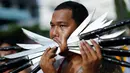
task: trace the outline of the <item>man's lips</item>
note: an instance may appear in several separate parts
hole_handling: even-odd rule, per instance
[[[61,43],[59,39],[57,38],[53,38],[54,41],[59,45],[61,45]]]

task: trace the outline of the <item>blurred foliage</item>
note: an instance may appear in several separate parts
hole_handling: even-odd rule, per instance
[[[122,21],[120,20],[130,19],[130,12],[127,8],[126,4],[124,0],[114,0],[115,4],[115,8],[117,17],[116,21]],[[126,25],[129,27],[130,27],[130,25]]]
[[[17,24],[11,24],[9,25],[8,26],[8,30],[1,30],[0,33],[1,36],[0,37],[2,37],[14,34],[19,34],[23,33],[21,29],[22,28],[24,28],[33,32],[43,35],[48,37],[48,32],[50,31],[46,30],[41,30],[39,27],[39,25],[29,26],[31,27],[23,26],[22,27]]]
[[[115,9],[117,18],[114,22],[115,23],[116,21],[116,23],[120,21],[127,20],[125,19],[130,19],[130,12],[127,7],[125,0],[114,0],[115,5]],[[126,28],[124,29],[129,28],[130,28],[130,27],[129,23],[128,25],[121,27],[120,27],[116,29],[113,29],[116,31]],[[127,34],[128,36],[127,32],[130,32],[128,31],[125,32],[127,33],[122,34],[126,36]]]
[[[115,8],[117,16],[117,21],[126,19],[130,18],[130,13],[127,8],[126,4],[124,0],[114,0],[115,4],[115,6],[116,10]]]
[[[41,35],[47,36],[48,38],[49,34],[49,31],[47,30],[41,30],[39,27],[39,25],[29,26],[31,27],[23,26],[22,27],[17,24],[11,24],[9,25],[8,26],[8,30],[1,30],[0,33],[1,36],[0,37],[3,37],[8,36],[14,34],[19,34],[19,35],[23,33],[21,29],[22,28],[24,28],[31,31]]]
[[[4,42],[12,44],[10,45],[15,45],[17,43],[25,43],[25,41],[29,39],[23,32],[21,28],[24,28],[35,33],[48,37],[49,37],[49,31],[47,30],[41,30],[39,27],[39,25],[35,25],[30,27],[24,26],[22,27],[17,24],[12,24],[8,25],[8,30],[1,30],[0,33],[0,42],[4,43],[2,42]]]

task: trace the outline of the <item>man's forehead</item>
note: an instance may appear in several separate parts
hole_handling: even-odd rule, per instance
[[[54,11],[53,16],[64,17],[72,17],[72,11],[68,9],[62,9]]]
[[[55,22],[53,21],[60,22],[66,22],[72,19],[72,12],[71,11],[67,9],[68,10],[64,9],[66,10],[62,9],[60,10],[56,10],[53,14],[51,22]]]

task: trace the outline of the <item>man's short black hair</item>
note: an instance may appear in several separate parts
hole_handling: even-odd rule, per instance
[[[64,2],[59,5],[54,9],[57,10],[64,9],[68,9],[72,10],[72,17],[75,21],[78,26],[79,26],[88,15],[88,12],[86,8],[84,8],[86,7],[81,4],[73,1],[67,1],[65,2]]]

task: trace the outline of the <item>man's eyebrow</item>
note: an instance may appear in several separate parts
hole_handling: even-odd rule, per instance
[[[67,24],[67,22],[60,21],[56,23],[59,24],[63,23]],[[50,25],[53,24],[54,24],[54,23],[50,21]]]
[[[58,23],[58,24],[65,23],[66,26],[67,24],[67,22],[61,22],[63,21],[59,22]]]

